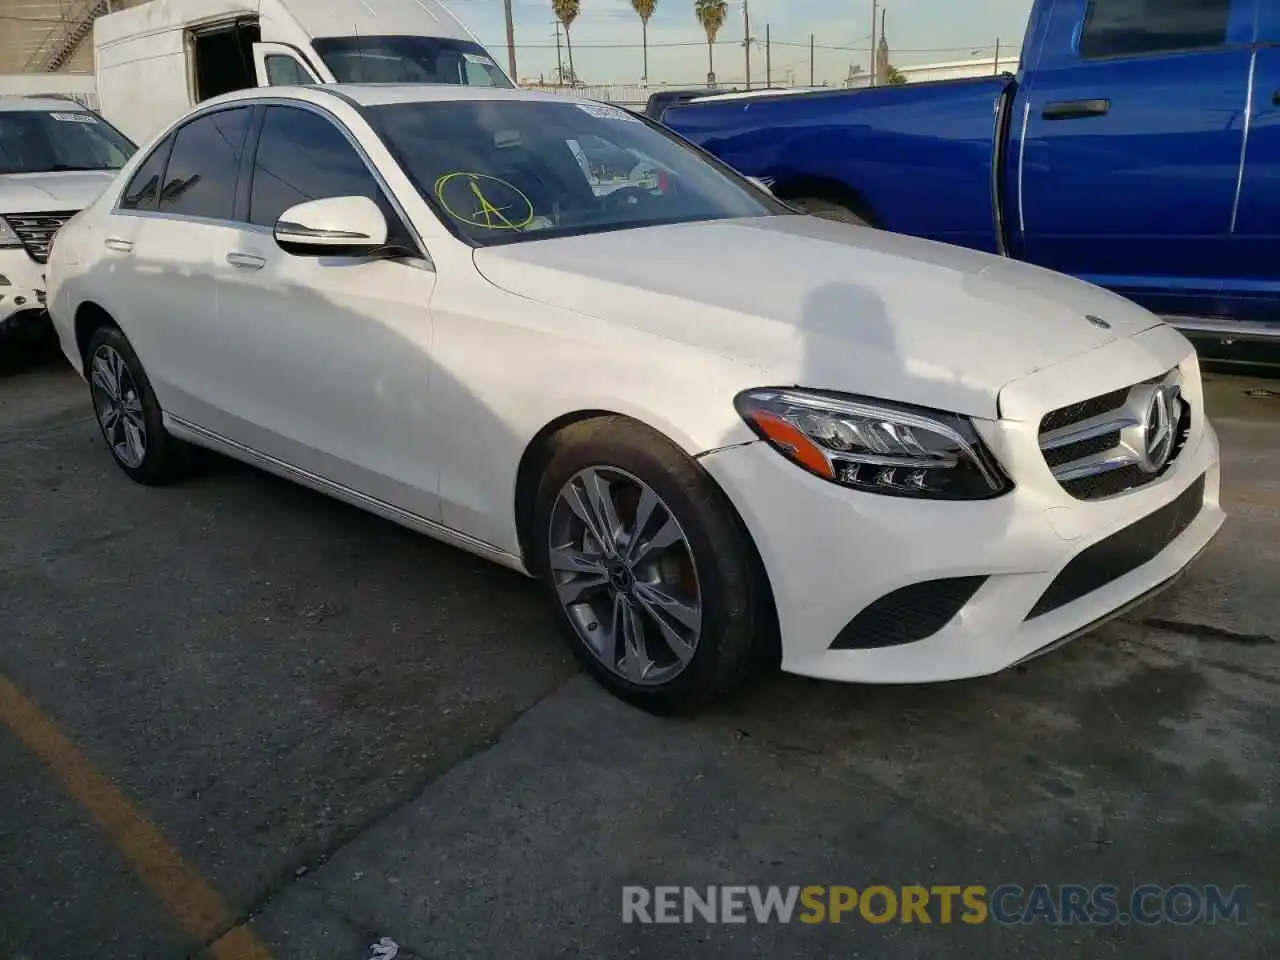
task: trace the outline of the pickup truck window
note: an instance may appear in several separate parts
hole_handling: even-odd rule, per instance
[[[1231,0],[1089,0],[1079,43],[1080,55],[1087,59],[1137,55],[1151,53],[1219,47],[1225,43],[1231,11]]]

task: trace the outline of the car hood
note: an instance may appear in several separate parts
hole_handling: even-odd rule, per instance
[[[477,248],[475,266],[494,285],[518,295],[632,328],[756,368],[759,385],[791,385],[852,392],[995,419],[999,388],[1034,372],[1161,323],[1153,314],[1108,291],[1040,268],[962,248],[805,216],[777,216],[659,226]]]
[[[79,211],[94,201],[114,179],[117,171],[70,171],[53,173],[11,174],[0,176],[0,214]]]

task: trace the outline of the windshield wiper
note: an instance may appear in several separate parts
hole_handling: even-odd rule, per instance
[[[116,169],[108,166],[86,166],[63,164],[56,164],[44,170],[29,172],[81,172],[92,171],[97,172],[108,171]]]

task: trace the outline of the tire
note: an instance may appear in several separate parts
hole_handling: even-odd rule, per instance
[[[862,213],[844,205],[830,201],[817,198],[798,198],[789,202],[806,214],[826,219],[871,228],[872,224]]]
[[[776,635],[771,595],[755,548],[724,493],[692,460],[660,434],[624,417],[605,417],[568,426],[554,440],[533,506],[532,570],[542,581],[574,655],[600,684],[623,700],[657,715],[688,713],[744,683],[769,662]],[[606,560],[598,540],[575,532],[587,526],[571,505],[575,491],[581,507],[591,501],[586,485],[603,481],[620,530],[634,528],[643,504],[653,507],[641,529],[613,538],[619,559]],[[667,613],[688,614],[691,599],[699,610],[696,637],[690,643],[689,621]],[[634,655],[635,645],[627,642],[638,620],[644,656]],[[582,587],[586,595],[576,604],[570,598]],[[649,672],[632,669],[648,659]],[[677,533],[681,541],[662,546]],[[677,633],[684,646],[671,640]]]
[[[185,475],[192,464],[192,448],[165,431],[160,406],[142,364],[124,334],[115,326],[105,325],[92,334],[85,352],[85,372],[99,428],[115,462],[129,477],[140,484],[155,486],[169,483]],[[111,393],[112,378],[120,390],[114,398]]]

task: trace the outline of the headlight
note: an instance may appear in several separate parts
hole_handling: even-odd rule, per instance
[[[852,489],[895,496],[953,500],[989,499],[1004,494],[1013,487],[966,417],[953,414],[839,394],[796,389],[766,388],[745,391],[734,398],[737,411],[759,436],[796,464],[824,479]]]
[[[18,236],[4,219],[0,216],[0,248],[8,248],[23,247],[22,242]]]

